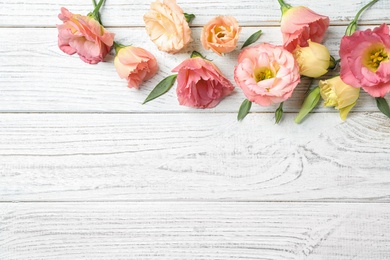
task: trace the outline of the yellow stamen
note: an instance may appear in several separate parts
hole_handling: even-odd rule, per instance
[[[259,68],[255,70],[254,75],[254,80],[255,78],[256,82],[260,82],[260,81],[268,79],[273,78],[275,77],[274,72],[268,68]]]
[[[381,62],[386,61],[389,59],[388,55],[385,51],[384,47],[379,47],[371,49],[368,53],[366,61],[365,59],[365,64],[371,71],[376,72],[379,67]]]

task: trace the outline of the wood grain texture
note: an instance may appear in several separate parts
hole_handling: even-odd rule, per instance
[[[212,0],[207,2],[196,0],[179,0],[178,3],[185,12],[196,14],[196,19],[191,23],[195,26],[202,26],[215,16],[220,15],[230,15],[235,16],[240,24],[244,26],[255,26],[260,24],[267,25],[279,25],[281,12],[277,1],[262,1],[244,0],[240,1],[232,0]],[[66,7],[72,12],[87,15],[92,9],[92,5],[91,1],[68,0],[55,1],[47,0],[32,0],[28,1],[12,0],[4,0],[0,2],[0,26],[15,27],[53,27],[58,21],[57,17],[61,7]],[[144,26],[143,15],[150,10],[149,6],[152,1],[138,0],[116,0],[114,1],[107,1],[102,10],[102,22],[107,26]],[[309,0],[295,0],[293,1],[286,1],[295,6],[304,5],[321,14],[329,16],[333,24],[348,24],[353,18],[360,8],[364,6],[368,1],[339,1],[335,0],[319,1],[314,2]],[[390,16],[385,10],[390,10],[390,3],[387,1],[380,1],[364,13],[361,19],[363,24],[377,24],[390,21]]]
[[[176,55],[171,55],[158,51],[156,47],[149,39],[143,29],[114,29],[117,41],[127,45],[133,43],[138,46],[142,46],[155,54],[160,66],[160,70],[154,78],[143,84],[140,90],[129,89],[125,80],[121,80],[117,74],[113,65],[113,56],[108,57],[107,62],[96,65],[90,65],[83,62],[76,55],[72,56],[67,55],[60,51],[56,43],[57,29],[5,29],[0,29],[0,37],[3,42],[0,51],[0,112],[150,112],[186,112],[190,113],[209,112],[237,112],[241,103],[246,98],[238,86],[234,93],[222,101],[216,108],[209,110],[200,110],[179,106],[174,88],[168,93],[162,97],[145,105],[141,105],[143,101],[156,84],[165,77],[171,74],[171,70],[188,57],[192,50],[198,50],[214,61],[230,81],[234,83],[234,78],[233,74],[239,50],[221,57],[209,51],[204,50],[199,41],[200,29],[193,29],[195,42],[181,53]],[[297,87],[292,98],[285,102],[284,110],[288,112],[297,112],[301,106],[310,82],[308,79],[303,79],[301,84]],[[344,27],[331,27],[328,33],[325,43],[336,58],[338,57],[339,42],[344,33]],[[353,111],[378,111],[374,99],[362,90],[361,96]],[[282,43],[280,28],[265,28],[261,41],[267,41],[276,44]],[[244,28],[240,38],[239,47],[254,32],[260,28]],[[263,107],[254,104],[251,111],[262,112],[274,112],[277,106]],[[327,112],[337,112],[332,108],[324,108],[320,106],[316,111]],[[327,77],[336,74],[331,72]],[[314,80],[313,85],[319,84]]]
[[[270,260],[289,259],[313,259],[342,260],[359,259],[363,260],[376,259],[387,259],[390,254],[390,210],[387,204],[375,204],[281,203],[277,204],[263,203],[189,203],[80,203],[0,204],[0,232],[0,260],[29,259],[150,259],[266,259]]]
[[[280,125],[274,125],[273,114],[251,114],[239,124],[234,114],[65,114],[3,114],[0,119],[0,201],[66,201],[121,200],[129,201],[150,200],[216,200],[287,201],[347,201],[390,202],[390,147],[390,121],[380,113],[355,113],[343,124],[336,114],[314,114],[300,126],[293,122],[293,115],[288,114]]]

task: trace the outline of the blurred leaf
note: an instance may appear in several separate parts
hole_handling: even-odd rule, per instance
[[[390,118],[390,109],[388,104],[386,100],[387,99],[385,99],[381,97],[377,98],[376,99],[377,107],[378,107],[380,111],[388,117]]]
[[[187,22],[187,23],[191,23],[194,18],[195,20],[196,16],[193,14],[184,13],[185,18]]]
[[[278,124],[281,120],[283,116],[284,111],[283,110],[283,104],[285,103],[281,102],[280,105],[275,112],[275,123]]]
[[[262,30],[260,30],[256,32],[249,37],[245,42],[241,48],[242,49],[252,44],[257,41],[260,37],[262,33]]]
[[[159,83],[156,86],[150,93],[147,97],[143,103],[144,104],[168,92],[175,82],[176,78],[177,78],[177,74],[175,74],[165,78]]]
[[[320,89],[321,88],[317,87],[312,90],[309,93],[306,97],[298,114],[294,120],[297,124],[301,123],[301,122],[317,105],[320,99]]]
[[[239,109],[238,116],[237,115],[237,120],[240,121],[244,119],[249,112],[251,108],[252,102],[248,101],[250,100],[245,99],[242,103]]]

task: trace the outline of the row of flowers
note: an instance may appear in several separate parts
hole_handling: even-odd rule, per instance
[[[341,60],[335,61],[326,46],[322,44],[330,23],[329,17],[318,14],[303,6],[293,7],[282,0],[278,0],[282,10],[281,28],[284,43],[279,46],[268,43],[262,43],[250,46],[260,38],[261,31],[254,33],[243,45],[234,72],[234,80],[242,90],[246,97],[239,109],[237,120],[241,120],[248,114],[253,103],[263,106],[274,104],[280,104],[275,113],[276,123],[280,121],[283,115],[283,103],[290,98],[302,77],[317,78],[322,77],[339,63],[340,67],[340,75],[329,79],[319,81],[319,86],[311,90],[303,102],[302,107],[294,121],[299,124],[317,104],[322,96],[326,106],[334,107],[340,111],[340,117],[344,120],[355,105],[361,88],[376,99],[379,110],[390,118],[390,109],[384,97],[390,90],[390,40],[389,27],[385,24],[363,31],[357,31],[358,21],[361,13],[379,0],[373,0],[361,9],[346,29],[345,35],[341,40],[339,55]],[[103,27],[99,12],[104,0],[97,2],[93,0],[94,10],[86,16],[71,13],[66,8],[62,8],[59,18],[64,23],[58,26],[58,46],[64,52],[71,55],[77,53],[83,61],[92,64],[102,62],[114,46],[116,53],[114,64],[119,76],[127,80],[129,87],[139,88],[141,84],[154,76],[158,71],[158,64],[153,54],[143,48],[132,46],[126,46],[114,41],[115,35]],[[180,105],[198,108],[213,108],[226,96],[234,90],[234,86],[211,61],[207,60],[198,52],[194,51],[191,56],[171,71],[178,73],[167,77],[155,87],[146,99],[144,104],[164,94],[177,82],[176,91]],[[151,11],[144,15],[146,32],[159,50],[173,54],[179,52],[192,41],[190,24],[195,15],[184,13],[174,0],[157,0],[151,4]],[[206,50],[211,50],[221,56],[236,49],[241,27],[233,16],[218,16],[209,21],[203,28],[201,34],[201,43]]]

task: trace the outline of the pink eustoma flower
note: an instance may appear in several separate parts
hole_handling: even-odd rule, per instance
[[[234,87],[229,80],[225,78],[217,67],[211,62],[199,57],[191,58],[184,61],[171,71],[178,73],[177,80],[177,94],[180,105],[198,108],[211,108],[216,106],[223,98],[231,93],[234,89]]]
[[[320,43],[323,41],[325,34],[330,22],[329,17],[320,15],[314,12],[308,8],[303,6],[299,6],[297,7],[292,7],[283,13],[281,21],[281,31],[282,31],[284,47],[291,52],[298,46],[304,47],[308,46],[307,40],[310,40],[314,42]]]
[[[244,49],[240,54],[238,58],[238,65],[235,69],[234,74],[235,80],[242,89],[248,100],[263,106],[267,106],[276,103],[282,102],[290,98],[295,88],[300,81],[299,66],[291,53],[286,50],[281,46],[275,46],[267,43],[263,43],[256,46]]]
[[[158,69],[156,58],[151,53],[144,49],[139,47],[127,46],[128,47],[117,48],[117,54],[114,60],[114,64],[118,74],[120,77],[126,79],[128,82],[128,87],[138,89],[141,83],[153,77],[157,73]]]
[[[95,64],[104,60],[105,57],[109,52],[113,44],[114,34],[106,30],[98,21],[91,17],[71,13],[65,8],[61,8],[61,12],[58,17],[63,21],[63,24],[57,25],[58,31],[58,47],[64,52],[70,55],[77,53],[84,62],[91,64]]]
[[[340,75],[343,81],[347,84],[357,88],[362,88],[369,94],[374,97],[383,97],[390,92],[390,64],[389,60],[390,50],[390,40],[389,27],[385,24],[382,25],[373,29],[374,30],[368,29],[364,31],[357,31],[350,36],[345,36],[342,38],[339,52],[341,60],[340,67],[341,65]]]

